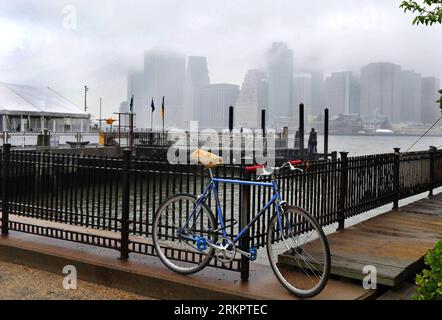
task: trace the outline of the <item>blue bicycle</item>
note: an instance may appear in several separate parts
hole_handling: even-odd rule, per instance
[[[247,252],[242,251],[238,246],[239,242],[261,216],[274,205],[275,213],[268,225],[266,243],[268,258],[274,273],[283,286],[291,293],[299,297],[306,298],[314,296],[323,290],[328,280],[330,269],[330,251],[326,236],[314,217],[303,209],[289,205],[281,199],[277,181],[273,177],[269,181],[248,181],[214,178],[212,172],[213,163],[205,163],[209,169],[210,179],[205,191],[199,196],[188,194],[178,194],[165,201],[159,208],[155,216],[152,230],[154,246],[159,257],[168,268],[180,274],[193,274],[205,268],[214,257],[222,263],[231,263],[239,254],[253,261],[257,259],[257,248],[252,248]],[[222,211],[217,188],[220,183],[267,187],[273,189],[273,195],[271,199],[243,230],[234,237],[228,237],[227,230],[227,225]],[[285,170],[301,170],[289,162],[281,167],[273,169],[273,173],[263,173],[264,177]],[[216,203],[218,221],[205,202],[213,193]]]

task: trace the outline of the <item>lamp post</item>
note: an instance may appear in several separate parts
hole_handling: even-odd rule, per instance
[[[85,112],[87,112],[87,93],[89,90],[89,89],[85,84],[84,88],[85,92],[85,96],[84,107]]]
[[[100,102],[99,117],[99,129],[101,132],[102,126],[102,99],[100,96]]]

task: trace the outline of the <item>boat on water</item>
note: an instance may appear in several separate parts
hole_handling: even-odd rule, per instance
[[[359,131],[358,133],[359,135],[376,136],[390,136],[395,134],[396,133],[392,130],[388,129],[377,129],[373,131]]]

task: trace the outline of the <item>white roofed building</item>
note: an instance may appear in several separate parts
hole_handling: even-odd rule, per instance
[[[39,132],[45,128],[53,132],[70,132],[89,131],[90,115],[85,112],[62,96],[50,88],[37,87],[4,83],[0,82],[0,113],[2,120],[0,123],[0,131],[19,132]]]

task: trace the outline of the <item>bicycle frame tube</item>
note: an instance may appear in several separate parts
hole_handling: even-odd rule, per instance
[[[278,185],[276,181],[268,182],[259,182],[239,180],[227,179],[214,178],[210,178],[209,184],[202,194],[199,198],[195,207],[189,217],[187,221],[189,222],[192,218],[198,208],[204,200],[210,193],[213,189],[217,209],[217,213],[221,227],[223,237],[227,238],[227,232],[225,226],[225,222],[219,198],[218,187],[219,183],[230,184],[234,184],[250,186],[255,186],[270,187],[274,190],[274,194],[270,200],[252,220],[247,226],[242,229],[239,233],[233,240],[234,243],[236,243],[248,232],[250,228],[272,205],[276,203],[276,211],[278,218],[278,223],[281,229],[282,224],[281,219],[279,201],[281,200],[278,188]],[[188,240],[196,240],[190,238]]]
[[[264,182],[250,181],[238,180],[226,179],[216,178],[212,178],[211,181],[220,183],[229,184],[234,184],[243,185],[254,186],[273,187],[274,187],[274,183],[270,182]]]
[[[277,185],[276,181],[268,182],[260,182],[239,180],[225,179],[215,178],[211,178],[211,182],[213,182],[213,188],[215,195],[215,199],[217,206],[218,215],[223,232],[223,236],[227,238],[227,233],[225,229],[224,217],[222,212],[220,203],[218,195],[218,183],[230,184],[234,184],[250,186],[255,186],[270,187],[273,189],[274,193],[273,197],[269,201],[261,210],[252,220],[247,226],[243,228],[240,232],[233,240],[234,243],[237,243],[249,230],[252,225],[276,202],[276,211],[278,215],[278,220],[281,221],[280,216],[279,204],[280,196]]]
[[[206,188],[203,193],[198,199],[196,204],[192,211],[187,220],[187,223],[192,219],[197,209],[201,204],[204,200],[210,193],[213,188],[214,184],[211,180],[209,184]],[[197,217],[194,219],[198,219],[198,215]]]
[[[272,198],[261,210],[246,227],[242,229],[238,235],[233,239],[233,242],[236,243],[248,232],[251,226],[268,210],[272,204],[274,204],[278,199],[279,201],[279,196],[278,194],[274,194]],[[279,212],[279,206],[280,205],[276,204],[277,212]]]

